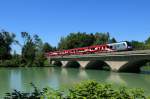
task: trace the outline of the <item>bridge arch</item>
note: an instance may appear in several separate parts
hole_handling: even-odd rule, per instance
[[[50,64],[60,67],[62,66],[62,62],[60,61],[54,61]]]
[[[100,60],[91,60],[93,61],[89,61],[85,67],[85,69],[93,69],[106,70],[111,70],[110,66],[104,61]]]
[[[69,61],[64,65],[66,66],[62,66],[67,68],[69,68],[67,67],[72,68],[80,68],[80,64],[76,61],[72,60],[74,61]]]
[[[120,68],[118,71],[121,72],[128,72],[139,73],[141,71],[140,68],[145,65],[146,65],[147,62],[150,62],[150,59],[142,59],[138,60],[130,61],[129,62],[121,67]]]

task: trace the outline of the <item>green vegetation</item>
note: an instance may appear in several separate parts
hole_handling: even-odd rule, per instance
[[[35,66],[45,66],[46,60],[45,55],[46,52],[54,50],[56,48],[50,47],[52,46],[47,43],[43,43],[41,39],[40,39],[38,35],[33,35],[33,37],[26,32],[22,32],[21,35],[24,41],[22,46],[16,39],[15,41],[15,34],[4,31],[1,31],[0,34],[0,66],[3,67],[16,67],[20,66],[20,67],[24,66],[28,67]],[[17,55],[15,51],[12,55],[11,52],[11,46],[13,43],[17,44],[21,47],[22,51],[21,50],[21,55],[18,54]]]
[[[6,59],[10,59],[11,57],[10,50],[11,52],[11,44],[18,41],[15,40],[15,34],[14,33],[10,33],[5,31],[1,31],[0,34],[0,58],[1,62]]]
[[[58,49],[62,50],[63,49],[70,49],[75,48],[88,46],[101,44],[112,43],[118,42],[117,41],[114,37],[110,37],[110,35],[107,31],[107,33],[102,33],[98,32],[94,33],[89,33],[91,34],[84,32],[79,32],[77,33],[71,33],[67,36],[66,37],[62,37],[58,45]],[[139,50],[150,49],[150,37],[148,37],[148,39],[143,42],[137,41],[131,40],[133,41],[127,41],[130,42],[133,47],[134,50]]]
[[[88,34],[85,32],[81,33],[83,32],[80,32],[76,33],[71,33],[67,36],[66,37],[62,37],[58,45],[58,49],[69,49],[81,47],[91,46],[92,45],[103,44],[116,42],[115,38],[110,38],[110,37],[109,33],[103,33],[95,32],[97,33],[93,34],[94,33]]]
[[[25,32],[21,32],[21,35],[23,40],[23,44],[20,44],[19,41],[16,40],[16,37],[14,33],[6,32],[8,31],[1,30],[0,33],[0,66],[7,67],[11,67],[24,66],[28,67],[35,66],[43,66],[48,65],[46,61],[45,54],[46,53],[50,51],[61,50],[66,49],[70,49],[75,48],[88,46],[100,44],[112,43],[117,42],[115,38],[114,37],[110,37],[110,35],[107,31],[107,33],[99,33],[101,32],[91,33],[82,32],[74,33],[70,33],[68,36],[64,37],[61,38],[58,45],[58,48],[54,47],[53,47],[48,43],[47,42],[43,43],[43,42],[38,35],[33,35],[32,37],[29,33]],[[145,42],[133,41],[130,42],[134,49],[134,50],[149,49],[150,49],[150,36]],[[16,44],[20,46],[21,48],[22,49],[20,54],[17,54],[15,51],[12,55],[12,50],[11,46],[12,44]]]
[[[71,33],[67,36],[66,37],[62,37],[58,45],[58,49],[68,49],[82,47],[94,45],[103,44],[109,43],[113,43],[117,42],[115,38],[113,37],[111,38],[109,33],[108,32],[106,33],[99,33],[101,32],[91,33],[89,34],[85,32],[81,33],[83,32],[79,32],[77,33]],[[139,50],[150,49],[150,37],[146,40],[144,41],[146,42],[133,41],[135,40],[129,41],[133,47],[135,51],[136,50]]]
[[[134,50],[141,50],[150,49],[150,37],[146,40],[144,41],[146,42],[133,41],[135,40],[131,41],[131,45],[133,46]]]
[[[144,65],[146,66],[141,67],[141,71],[150,71],[150,62],[149,62]]]
[[[149,99],[147,95],[146,97],[144,94],[144,91],[141,89],[132,89],[124,87],[121,87],[117,89],[113,88],[111,84],[105,84],[99,83],[95,81],[85,81],[78,84],[75,84],[75,86],[67,90],[69,91],[65,94],[63,91],[57,90],[55,90],[51,88],[43,88],[43,90],[42,91],[38,90],[38,88],[33,84],[30,85],[34,88],[34,91],[30,93],[23,93],[19,91],[15,90],[11,93],[6,93],[5,99]]]

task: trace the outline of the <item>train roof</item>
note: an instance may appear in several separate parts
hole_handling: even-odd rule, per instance
[[[110,43],[107,44],[114,44],[125,43],[130,43],[127,41],[120,41],[122,42]]]

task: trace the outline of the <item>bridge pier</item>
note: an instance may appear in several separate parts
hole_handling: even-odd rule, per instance
[[[111,68],[111,70],[117,72],[115,71],[119,71],[120,68],[124,65],[128,63],[128,61],[105,61]]]
[[[62,65],[62,67],[66,67],[66,65],[67,65],[69,61],[61,61]]]
[[[90,61],[77,61],[80,65],[81,70],[82,69],[85,69],[87,65]]]
[[[50,61],[50,64],[54,65],[55,63],[55,61]]]

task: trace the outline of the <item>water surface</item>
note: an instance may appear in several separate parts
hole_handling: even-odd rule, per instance
[[[74,83],[79,82],[85,80],[95,80],[101,82],[106,82],[111,83],[115,86],[118,87],[118,85],[122,85],[127,86],[131,88],[142,88],[146,91],[146,95],[150,93],[150,74],[145,74],[125,73],[117,73],[108,71],[94,70],[82,70],[71,68],[66,68],[50,67],[41,68],[37,67],[33,67],[35,68],[0,68],[0,94],[1,98],[3,97],[6,92],[10,92],[14,89],[15,89],[26,92],[31,90],[32,88],[30,85],[31,81],[32,82],[37,86],[40,88],[46,87],[48,86],[56,89],[63,88],[67,88],[71,87]]]

